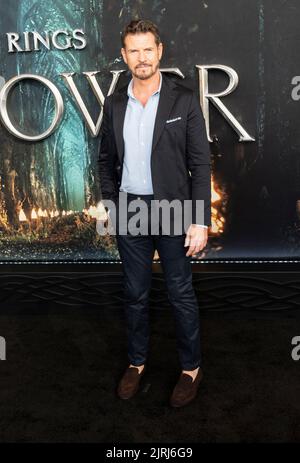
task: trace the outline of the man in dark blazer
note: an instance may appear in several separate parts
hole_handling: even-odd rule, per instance
[[[134,20],[122,31],[122,56],[133,76],[130,82],[105,99],[100,138],[99,171],[103,201],[112,199],[116,205],[116,237],[124,275],[125,309],[127,327],[129,364],[120,380],[117,391],[120,398],[129,399],[137,392],[141,378],[145,371],[149,339],[148,298],[151,286],[152,263],[155,250],[158,251],[167,286],[168,296],[175,317],[178,353],[182,370],[178,381],[171,395],[170,404],[174,407],[182,407],[195,398],[202,376],[199,325],[199,309],[192,282],[191,258],[206,246],[208,237],[208,228],[211,224],[211,167],[210,152],[205,127],[205,123],[199,102],[194,92],[160,71],[159,66],[163,48],[157,28],[150,20]],[[149,223],[154,219],[150,212],[153,202],[178,200],[182,205],[186,202],[191,206],[188,225],[178,233],[174,231],[175,214],[170,217],[170,232],[165,234],[159,218],[159,233],[137,234],[120,232],[119,212],[135,200],[141,200],[146,204]]]

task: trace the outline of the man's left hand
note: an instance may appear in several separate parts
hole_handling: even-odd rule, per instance
[[[195,256],[195,254],[199,252],[206,246],[208,237],[208,230],[207,228],[198,226],[194,224],[191,224],[188,229],[186,235],[185,243],[184,246],[189,246],[189,248],[186,254],[186,256]]]

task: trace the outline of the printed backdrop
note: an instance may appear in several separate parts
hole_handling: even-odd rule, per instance
[[[297,76],[300,72],[297,47],[300,37],[298,22],[300,6],[296,0],[225,0],[156,0],[152,2],[141,0],[54,0],[1,0],[0,29],[0,87],[15,76],[29,73],[46,77],[60,90],[65,106],[63,117],[55,132],[46,139],[36,142],[22,140],[12,135],[2,123],[0,127],[0,261],[117,261],[119,257],[113,236],[99,236],[96,231],[96,208],[102,194],[97,173],[97,155],[100,136],[92,136],[71,92],[60,73],[75,72],[74,80],[95,124],[101,108],[83,72],[98,71],[97,81],[105,97],[111,84],[113,71],[126,69],[120,54],[120,31],[132,18],[141,17],[153,20],[159,27],[164,46],[161,68],[178,68],[184,76],[183,83],[199,93],[199,77],[196,65],[224,65],[233,68],[239,76],[238,86],[232,93],[222,98],[224,104],[255,141],[240,142],[237,133],[214,106],[210,103],[210,130],[213,173],[212,178],[212,206],[213,224],[208,245],[199,256],[200,260],[227,261],[231,259],[299,259],[300,213],[300,173],[298,119]],[[43,84],[28,80],[16,85],[9,94],[8,111],[13,124],[22,132],[34,135],[42,132],[50,125],[55,111],[53,95]],[[19,47],[24,51],[26,32],[51,33],[62,30],[71,32],[82,28],[87,43],[85,48],[60,50],[51,45],[50,50],[41,44],[40,51],[33,50],[32,37],[27,45],[32,51],[8,52],[8,33],[19,33]],[[224,72],[211,70],[209,74],[209,91],[218,93],[228,87],[228,78]],[[129,72],[123,72],[116,85],[120,85],[129,80]],[[58,40],[62,46],[66,40],[62,34]]]

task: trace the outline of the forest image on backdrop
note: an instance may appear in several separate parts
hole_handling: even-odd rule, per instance
[[[118,258],[112,237],[100,237],[96,232],[96,206],[100,198],[95,169],[99,139],[92,138],[71,94],[60,74],[64,72],[75,72],[79,74],[87,70],[99,70],[106,67],[104,55],[101,51],[102,2],[97,0],[85,2],[67,0],[53,2],[26,0],[11,2],[5,15],[1,17],[1,31],[40,31],[73,30],[79,25],[85,30],[93,30],[87,49],[78,51],[73,48],[62,51],[53,47],[49,50],[42,46],[38,52],[8,54],[7,47],[1,47],[1,81],[2,87],[7,78],[19,74],[31,73],[45,76],[57,86],[63,97],[65,107],[62,122],[50,137],[39,142],[26,142],[12,136],[1,126],[1,198],[0,221],[1,243],[0,251],[1,259],[55,259]],[[25,80],[13,89],[9,102],[15,125],[24,133],[33,135],[44,131],[52,122],[54,111],[54,99],[50,91],[38,82]],[[76,83],[95,121],[98,117],[100,108],[93,94],[80,75]]]

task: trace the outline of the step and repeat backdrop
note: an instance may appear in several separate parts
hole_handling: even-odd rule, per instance
[[[162,72],[169,72],[184,85],[195,90],[203,110],[212,155],[212,224],[208,246],[198,256],[198,261],[263,260],[298,260],[300,253],[300,166],[298,118],[300,103],[300,65],[298,57],[300,4],[295,0],[184,0],[145,1],[141,0],[12,0],[8,2],[1,0],[0,5],[0,89],[0,261],[73,261],[118,262],[119,258],[114,235],[98,235],[96,228],[101,192],[97,164],[103,103],[106,96],[131,78],[121,56],[120,31],[133,18],[150,19],[158,25],[164,46],[164,52],[160,65]]]

